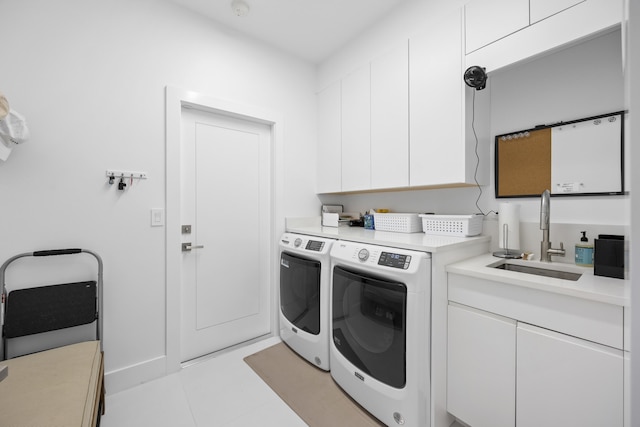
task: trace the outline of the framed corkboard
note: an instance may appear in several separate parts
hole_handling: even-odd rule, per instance
[[[546,188],[555,196],[617,195],[625,194],[624,179],[624,112],[616,112],[567,122],[562,122],[495,136],[495,198],[527,197],[538,197]]]

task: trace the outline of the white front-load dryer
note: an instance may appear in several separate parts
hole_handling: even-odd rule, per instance
[[[330,330],[329,325],[330,249],[336,240],[292,233],[284,233],[280,240],[280,335],[282,340],[293,350],[312,364],[325,371],[330,370],[329,351]]]
[[[431,255],[425,252],[353,242],[339,241],[333,245],[331,253],[332,266],[331,299],[332,336],[330,348],[331,375],[339,386],[370,413],[388,426],[425,427],[430,426],[430,329]]]

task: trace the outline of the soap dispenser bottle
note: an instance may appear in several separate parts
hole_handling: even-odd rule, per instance
[[[586,235],[586,231],[581,231],[582,235],[580,242],[575,245],[575,264],[580,266],[591,267],[593,266],[593,262],[594,248],[593,244],[589,243]]]

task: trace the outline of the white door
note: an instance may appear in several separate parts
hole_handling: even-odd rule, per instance
[[[181,224],[191,226],[190,230],[182,230],[182,244],[189,243],[182,253],[181,326],[181,361],[187,361],[266,334],[270,333],[270,283],[269,254],[271,128],[267,125],[214,113],[183,107],[181,122]]]

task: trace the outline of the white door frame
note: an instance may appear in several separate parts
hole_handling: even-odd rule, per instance
[[[256,107],[241,105],[207,96],[196,92],[175,87],[167,86],[165,95],[166,108],[165,112],[166,134],[166,180],[165,184],[166,194],[165,218],[166,306],[166,374],[178,371],[181,365],[180,355],[181,289],[181,275],[180,188],[181,172],[180,168],[181,114],[182,107],[186,105],[196,109],[239,118],[269,125],[271,129],[271,198],[270,250],[269,257],[272,261],[270,270],[271,302],[271,330],[273,334],[277,326],[277,289],[275,285],[277,278],[277,238],[284,230],[284,217],[281,211],[283,180],[282,164],[283,154],[283,120],[279,114]]]

